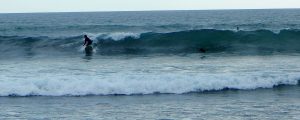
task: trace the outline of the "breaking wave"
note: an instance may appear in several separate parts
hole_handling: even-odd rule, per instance
[[[106,78],[93,79],[90,77],[82,78],[77,78],[69,76],[59,76],[52,79],[48,77],[44,77],[37,79],[30,78],[30,79],[11,80],[7,79],[0,82],[0,96],[75,96],[98,95],[115,95],[158,94],[158,93],[163,94],[165,93],[170,94],[181,94],[195,92],[212,91],[228,89],[251,90],[259,88],[272,88],[281,85],[297,85],[300,79],[298,75],[267,75],[263,74],[259,75],[248,75],[238,76],[230,74],[228,75],[224,74],[218,75],[201,74],[196,76],[172,75],[165,74],[167,75],[146,76],[132,75],[122,75],[122,77],[116,75]]]
[[[154,33],[150,32],[142,33],[101,33],[95,34],[89,33],[85,33],[93,39],[96,47],[100,54],[132,54],[155,53],[192,53],[199,52],[200,47],[208,52],[216,53],[217,52],[244,53],[250,53],[254,54],[258,53],[289,52],[300,52],[300,30],[281,30],[278,34],[268,30],[244,31],[216,30],[214,29],[203,29],[201,30],[194,30],[164,33]],[[45,52],[53,51],[58,52],[78,53],[78,51],[83,42],[82,34],[77,36],[52,37],[46,36],[35,37],[21,36],[0,36],[0,51],[5,54],[14,54],[17,52],[25,53],[42,54]]]

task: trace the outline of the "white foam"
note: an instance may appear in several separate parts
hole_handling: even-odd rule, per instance
[[[83,33],[89,36],[92,40],[97,40],[97,38],[108,39],[117,40],[115,41],[121,40],[127,37],[131,37],[137,39],[140,37],[141,33],[137,33],[125,32],[116,32],[112,33]]]
[[[137,39],[141,36],[140,35],[139,33],[133,33],[119,32],[120,33],[115,33],[109,34],[105,37],[106,39],[110,38],[114,40],[121,40],[127,37],[132,37]]]
[[[85,46],[79,46],[78,48],[77,46],[77,51],[80,52],[84,52],[85,50]],[[93,53],[97,53],[98,48],[97,47],[93,47]]]
[[[106,78],[96,77],[80,76],[82,77],[70,76],[61,76],[57,77],[51,76],[44,76],[39,78],[41,79],[36,78],[31,80],[29,79],[15,80],[12,79],[8,80],[2,80],[0,84],[0,96],[17,95],[21,96],[32,95],[62,96],[63,95],[87,95],[92,94],[97,95],[124,94],[128,95],[133,94],[151,94],[156,92],[163,93],[174,93],[178,94],[197,91],[212,90],[220,90],[225,88],[240,89],[272,88],[273,86],[282,84],[291,85],[296,85],[298,81],[296,77],[292,75],[283,77],[279,76],[271,76],[267,77],[257,76],[240,76],[218,75],[204,75],[194,76],[176,75],[172,75],[154,76],[156,75],[149,76],[145,75],[141,76],[137,75],[127,75],[121,74],[119,75],[114,75]]]
[[[93,59],[85,63],[80,59],[72,58],[33,60],[26,61],[22,60],[18,61],[1,61],[0,68],[0,96],[16,95],[20,96],[35,95],[55,96],[76,95],[99,95],[122,94],[130,95],[135,94],[172,93],[178,94],[198,91],[213,90],[221,90],[227,88],[248,90],[260,88],[271,88],[277,85],[296,85],[300,79],[299,70],[300,65],[295,63],[299,61],[299,57],[284,57],[256,58],[252,56],[248,57],[235,59],[231,58],[197,60],[177,57],[163,57],[142,59],[134,58],[135,59],[109,58]]]

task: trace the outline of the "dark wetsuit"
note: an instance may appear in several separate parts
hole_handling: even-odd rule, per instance
[[[88,46],[92,45],[93,41],[87,37],[86,36],[84,45]]]

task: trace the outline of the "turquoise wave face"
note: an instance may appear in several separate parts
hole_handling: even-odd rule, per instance
[[[213,53],[230,53],[253,54],[285,53],[300,53],[300,30],[281,30],[278,34],[268,30],[244,31],[233,31],[225,30],[203,29],[201,30],[195,30],[175,32],[165,33],[155,33],[151,32],[143,33],[111,33],[87,34],[95,41],[93,47],[97,49],[98,53],[111,55],[114,54],[141,54],[164,53],[170,53],[174,54],[181,53],[196,53],[200,52]],[[5,54],[5,53],[14,54],[22,52],[24,54],[32,53],[43,54],[43,52],[47,52],[51,51],[54,53],[79,53],[79,50],[83,43],[83,35],[77,35],[79,36],[59,37],[53,37],[47,36],[33,37],[11,36],[0,36],[0,51]]]

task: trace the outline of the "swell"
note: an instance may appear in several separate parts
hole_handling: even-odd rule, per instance
[[[240,31],[238,32],[226,30],[212,30],[206,29],[204,30],[198,30],[186,31],[167,33],[144,33],[139,36],[139,38],[133,37],[132,36],[126,37],[120,40],[109,38],[104,39],[102,38],[98,38],[99,42],[102,46],[101,45],[101,50],[103,51],[107,50],[111,52],[118,51],[123,51],[130,50],[138,52],[178,52],[185,52],[189,53],[194,52],[199,52],[199,49],[202,48],[209,52],[244,52],[248,53],[253,52],[255,53],[260,52],[299,52],[300,42],[300,35],[298,30],[283,30],[278,33],[266,30],[248,31]]]
[[[281,30],[278,34],[268,30],[244,31],[216,30],[214,29],[203,29],[201,30],[194,30],[164,33],[155,33],[151,32],[143,33],[97,33],[99,34],[86,33],[94,40],[95,46],[93,47],[97,47],[98,53],[105,54],[132,54],[155,53],[192,53],[199,52],[199,49],[204,49],[210,53],[226,52],[233,53],[250,53],[254,54],[261,53],[270,53],[279,52],[296,53],[300,52],[300,30]],[[48,51],[77,53],[79,48],[82,45],[83,39],[81,34],[76,36],[53,37],[45,36],[34,37],[26,36],[0,36],[0,51],[5,53],[6,52],[12,54],[15,52],[27,50],[31,52],[39,52]]]

